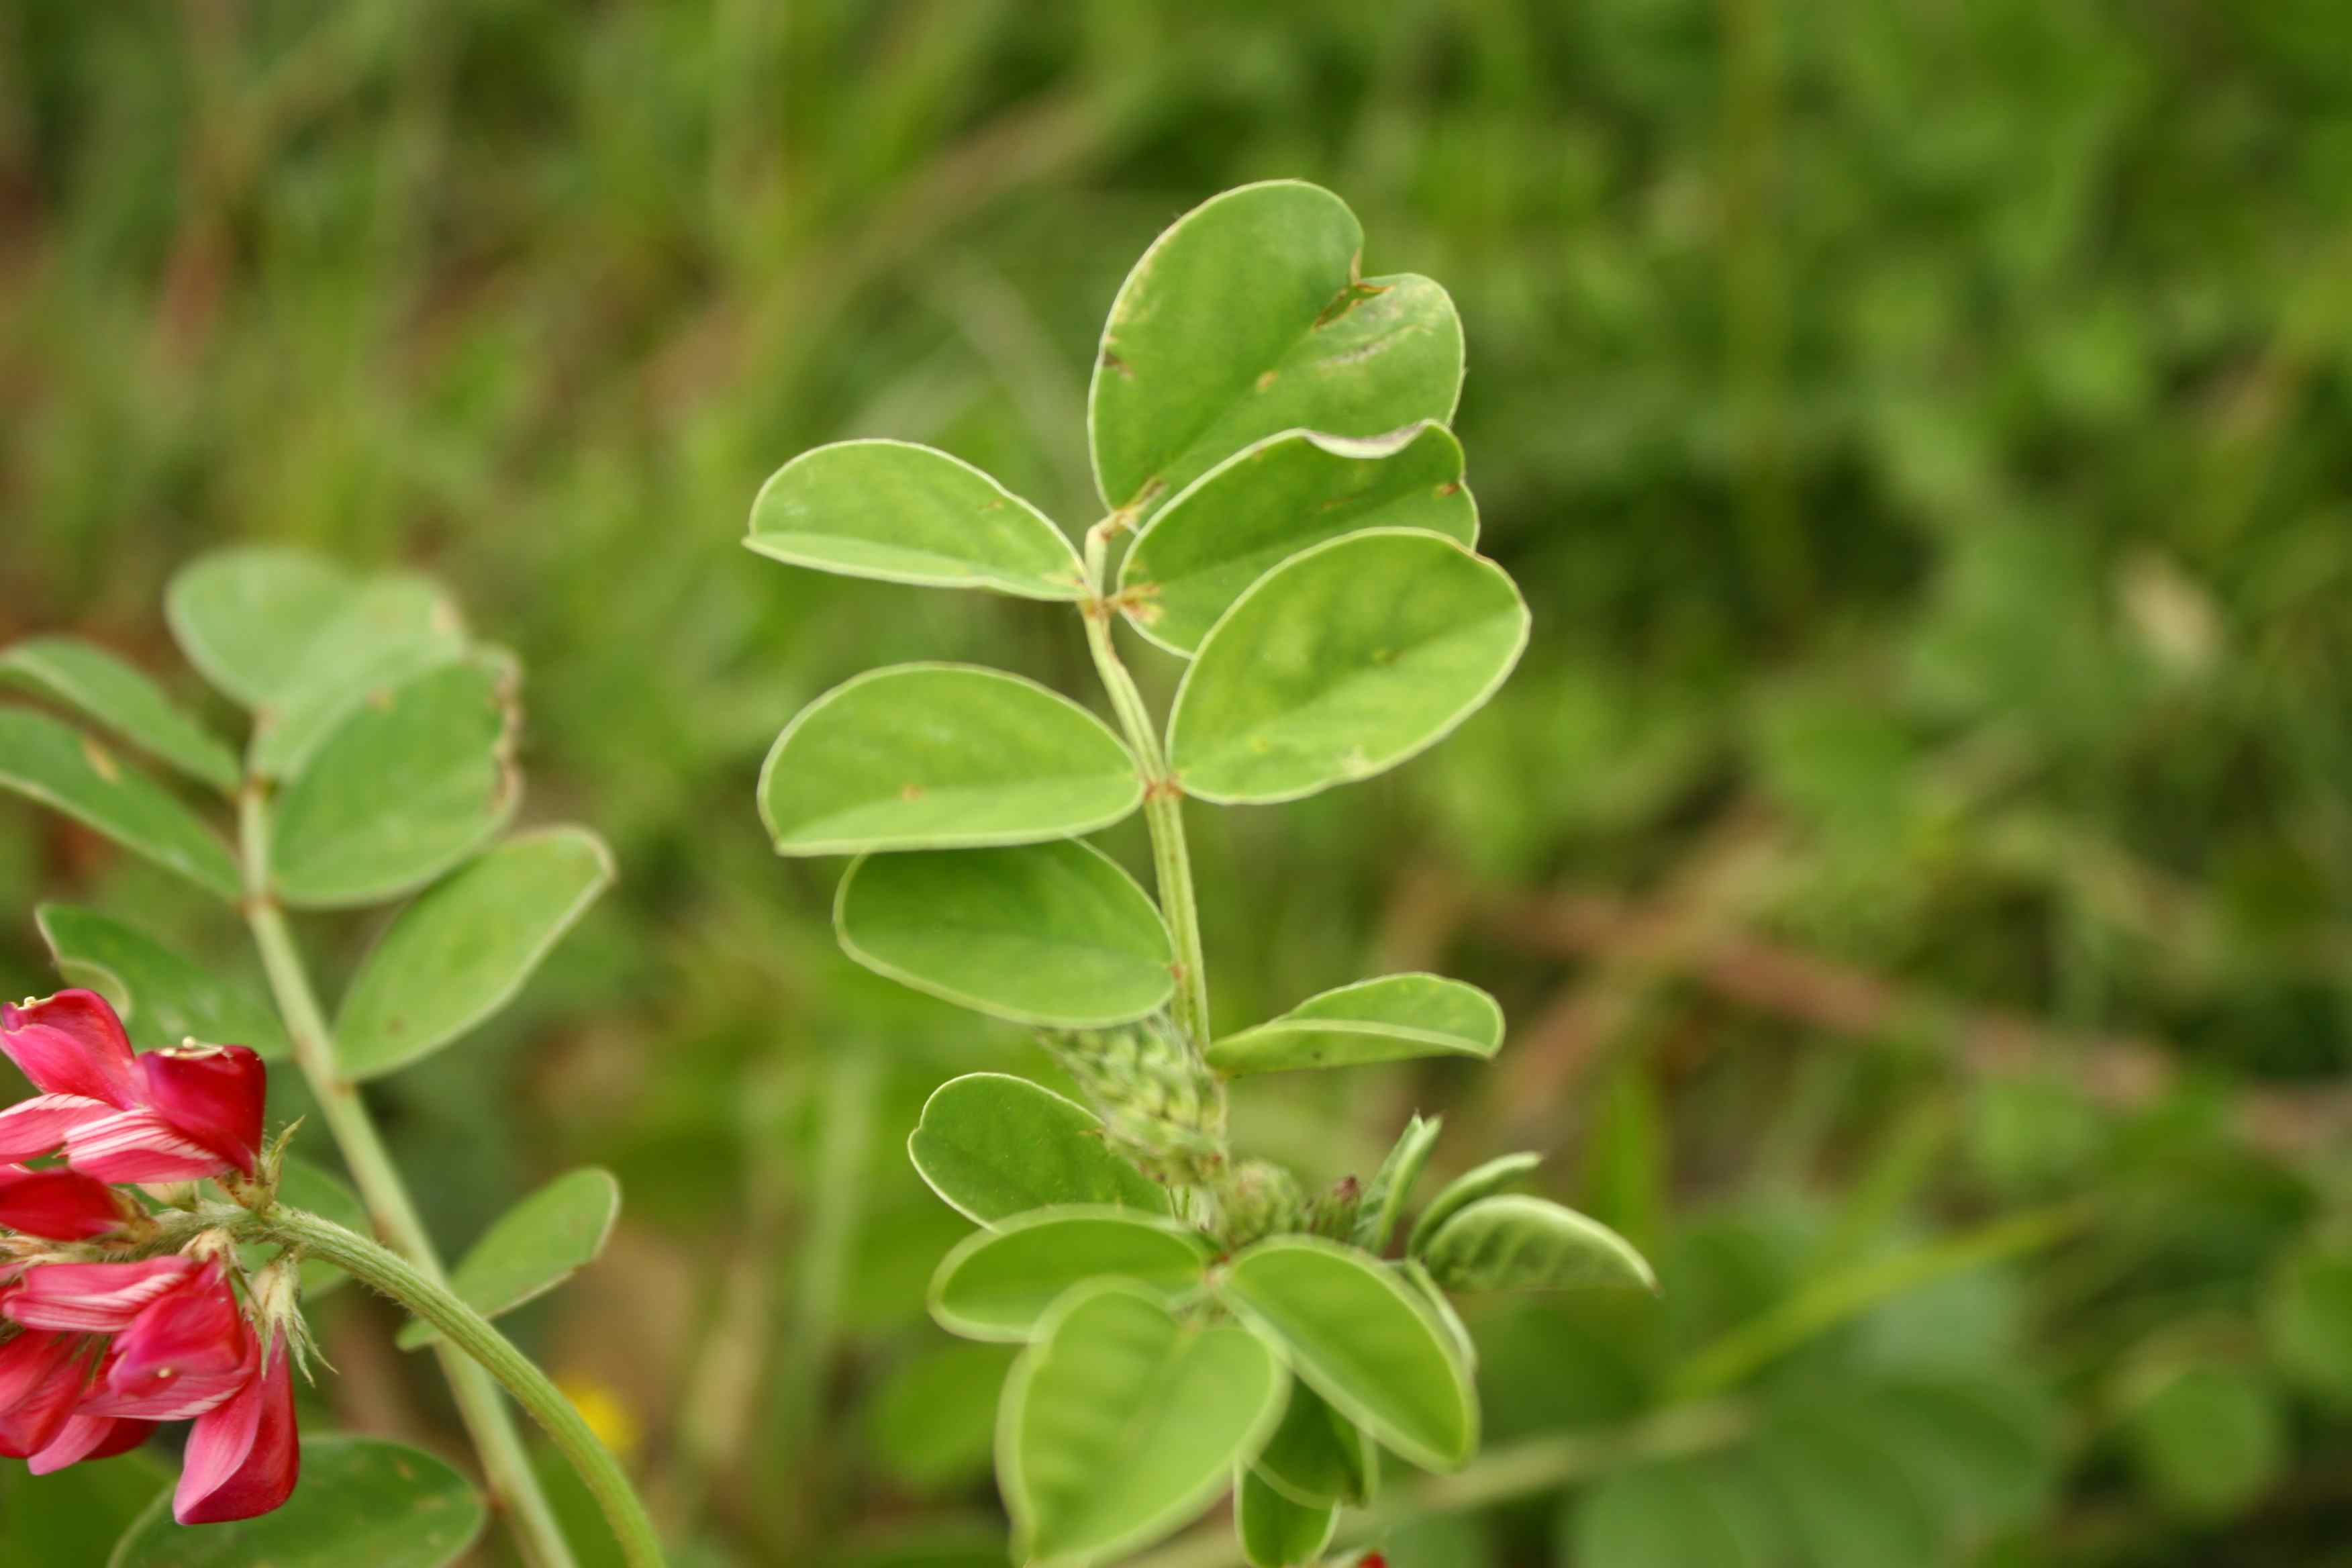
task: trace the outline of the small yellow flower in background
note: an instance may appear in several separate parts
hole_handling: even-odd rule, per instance
[[[557,1377],[558,1387],[604,1446],[618,1458],[626,1461],[643,1440],[641,1425],[626,1403],[611,1385],[594,1378],[578,1374],[566,1374]]]

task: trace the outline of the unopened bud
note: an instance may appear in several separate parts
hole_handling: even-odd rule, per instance
[[[1241,1163],[1219,1190],[1220,1211],[1216,1227],[1219,1238],[1227,1247],[1238,1249],[1267,1236],[1299,1229],[1307,1207],[1302,1187],[1290,1171],[1265,1160],[1251,1160]]]

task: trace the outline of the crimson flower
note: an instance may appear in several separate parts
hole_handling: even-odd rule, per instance
[[[0,1227],[51,1240],[74,1241],[94,1238],[121,1226],[127,1210],[106,1183],[67,1168],[31,1170],[16,1165],[0,1165]]]
[[[184,1181],[256,1172],[261,1140],[266,1071],[256,1053],[243,1046],[195,1046],[135,1055],[118,1017],[102,997],[85,990],[70,990],[18,1006],[0,1003],[0,1047],[41,1092],[0,1114],[0,1162],[16,1163],[63,1150],[70,1169],[103,1182],[133,1183]]]

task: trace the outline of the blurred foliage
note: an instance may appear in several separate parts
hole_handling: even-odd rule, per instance
[[[0,637],[77,628],[164,670],[162,577],[202,547],[260,537],[436,573],[530,668],[527,817],[593,822],[619,850],[623,883],[487,1039],[372,1090],[453,1250],[542,1172],[593,1158],[623,1174],[630,1218],[604,1264],[520,1321],[577,1386],[602,1388],[646,1436],[634,1456],[709,1563],[977,1563],[998,1552],[983,1460],[991,1370],[921,1322],[920,1282],[961,1226],[907,1170],[898,1136],[938,1077],[994,1063],[1046,1072],[1029,1047],[853,973],[826,927],[829,868],[775,861],[750,805],[760,752],[809,696],[886,658],[972,658],[1083,688],[1083,651],[1047,607],[844,583],[755,563],[734,544],[759,481],[806,446],[867,433],[935,442],[991,468],[1075,530],[1092,519],[1080,421],[1093,336],[1124,262],[1180,210],[1240,180],[1295,174],[1342,192],[1391,267],[1444,280],[1466,318],[1473,371],[1459,420],[1492,551],[1527,587],[1538,629],[1523,673],[1456,741],[1388,779],[1279,810],[1197,816],[1219,1019],[1238,1026],[1366,969],[1440,960],[1500,994],[1516,1025],[1486,1098],[1442,1068],[1250,1088],[1243,1136],[1317,1173],[1365,1168],[1412,1108],[1449,1112],[1442,1175],[1520,1134],[1555,1152],[1547,1184],[1663,1253],[1663,1307],[1563,1301],[1474,1315],[1498,1442],[1603,1438],[1580,1486],[1397,1530],[1392,1564],[1970,1562],[2010,1568],[2331,1563],[2352,1528],[2352,14],[2333,1],[1904,5],[1862,0],[1542,0],[1034,5],[999,1],[24,4],[0,10]],[[158,878],[15,805],[0,814],[1,987],[51,988],[29,910],[38,895],[125,910],[224,963],[236,943]],[[443,1419],[349,1291],[328,1334],[353,1420]],[[1649,1449],[1698,1365],[1739,1435],[1687,1456]],[[2006,1215],[2095,1205],[2032,1245],[1975,1247]],[[347,965],[369,932],[316,922]]]

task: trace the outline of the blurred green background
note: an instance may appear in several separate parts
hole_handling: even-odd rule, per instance
[[[1505,696],[1439,751],[1378,782],[1282,808],[1194,814],[1218,1018],[1235,1026],[1367,972],[1436,965],[1495,989],[1514,1023],[1497,1064],[1251,1081],[1236,1108],[1244,1142],[1322,1178],[1370,1167],[1410,1110],[1446,1112],[1441,1175],[1510,1145],[1549,1151],[1543,1188],[1622,1227],[1661,1259],[1664,1301],[1473,1306],[1495,1452],[1549,1455],[1556,1481],[1397,1529],[1396,1568],[2352,1563],[2352,14],[2336,0],[1357,0],[259,3],[15,0],[0,17],[0,634],[77,630],[136,657],[195,701],[158,611],[168,572],[205,547],[261,538],[436,574],[529,666],[526,818],[593,823],[617,848],[623,882],[501,1022],[374,1096],[450,1247],[549,1172],[593,1159],[622,1174],[629,1218],[604,1263],[517,1321],[717,1564],[1001,1563],[986,1458],[998,1355],[927,1326],[920,1284],[962,1225],[907,1169],[900,1142],[925,1091],[951,1071],[1043,1062],[1024,1041],[861,975],[831,942],[828,865],[777,861],[751,809],[759,756],[799,704],[844,676],[897,658],[971,658],[1093,692],[1075,625],[1047,605],[833,581],[754,560],[735,543],[760,480],[803,447],[854,434],[930,441],[988,467],[1075,530],[1093,520],[1082,412],[1096,331],[1126,265],[1179,212],[1230,184],[1294,174],[1334,187],[1365,220],[1370,268],[1432,274],[1461,305],[1472,366],[1459,420],[1491,552],[1526,585],[1538,632]],[[45,896],[115,908],[236,965],[237,933],[100,841],[0,803],[0,991],[54,988],[29,911]],[[350,1292],[325,1309],[331,1400],[355,1424],[449,1442],[438,1386],[387,1347],[388,1317]],[[332,983],[369,931],[306,925]],[[0,1509],[61,1500],[8,1479]]]

